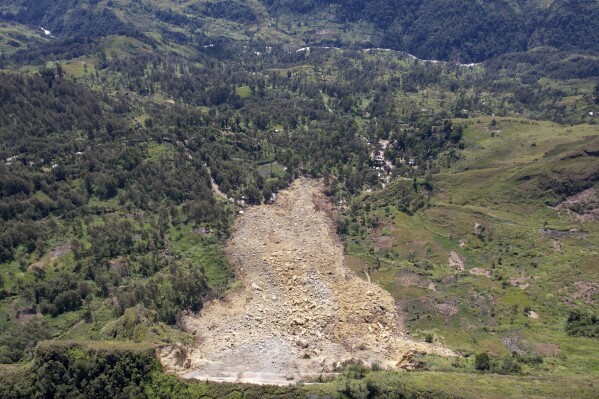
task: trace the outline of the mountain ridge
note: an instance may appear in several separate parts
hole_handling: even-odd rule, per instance
[[[228,35],[239,40],[252,40],[257,37],[272,41],[296,41],[364,47],[385,47],[410,53],[424,59],[448,60],[468,63],[486,60],[507,53],[525,51],[538,46],[551,46],[559,50],[599,52],[599,1],[561,0],[546,3],[533,1],[511,1],[483,2],[472,0],[457,3],[449,0],[377,0],[373,1],[305,0],[300,1],[278,0],[266,0],[252,2],[228,1],[200,2],[150,1],[102,1],[62,0],[57,2],[24,0],[16,2],[4,0],[0,2],[0,19],[43,27],[62,37],[82,36],[95,37],[113,34],[149,37],[141,32],[157,29],[165,35],[169,32],[174,37],[188,34],[211,37]]]

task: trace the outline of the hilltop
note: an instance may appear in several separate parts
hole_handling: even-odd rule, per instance
[[[562,0],[545,2],[531,1],[479,1],[471,0],[459,2],[439,0],[398,1],[386,0],[366,1],[306,0],[298,1],[280,0],[248,1],[130,1],[124,0],[94,1],[62,0],[57,2],[47,1],[20,0],[0,2],[1,18],[30,26],[41,27],[60,38],[79,37],[93,38],[109,35],[127,35],[159,45],[168,41],[183,45],[198,43],[207,45],[218,39],[321,45],[372,47],[384,47],[411,53],[423,59],[450,60],[465,63],[485,61],[503,54],[530,50],[539,47],[550,47],[558,50],[597,54],[599,50],[599,4],[595,1]]]

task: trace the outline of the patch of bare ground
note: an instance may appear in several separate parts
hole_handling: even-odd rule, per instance
[[[478,276],[482,276],[491,277],[491,272],[488,270],[487,270],[480,268],[475,267],[475,268],[470,269],[469,272],[470,274]]]
[[[397,286],[405,288],[408,287],[416,287],[425,288],[429,290],[434,292],[436,291],[436,287],[435,283],[430,280],[420,276],[415,273],[407,271],[400,271],[397,274],[396,282],[397,280]]]
[[[393,246],[393,237],[387,236],[379,236],[374,239],[374,248],[377,252],[378,251],[382,249],[391,249]]]
[[[15,310],[15,313],[13,319],[14,322],[20,325],[26,324],[33,319],[39,315],[37,309],[33,307],[22,307]]]
[[[558,240],[553,240],[552,243],[552,247],[557,251],[561,252],[563,249],[563,244]]]
[[[530,281],[539,277],[537,276],[523,276],[519,277],[514,277],[509,279],[510,285],[521,289],[524,290],[530,287]]]
[[[530,310],[525,313],[526,316],[532,319],[539,319],[539,314],[534,311]]]
[[[559,345],[548,343],[540,343],[536,344],[533,344],[533,347],[534,351],[540,355],[545,356],[553,356],[557,355],[560,351],[560,349]]]
[[[575,195],[568,197],[556,206],[553,209],[559,212],[564,212],[581,221],[599,220],[599,196],[595,188],[590,188]]]
[[[426,296],[424,296],[417,298],[404,300],[400,301],[403,311],[407,313],[409,312],[414,313],[435,315],[442,319],[446,323],[448,323],[450,318],[459,312],[459,305],[455,300],[449,299],[442,303],[438,303],[433,299]]]
[[[520,332],[517,331],[513,331],[500,338],[502,342],[506,348],[510,353],[515,353],[519,355],[524,355],[530,353],[532,348],[528,341],[524,340]]]
[[[413,354],[422,352],[453,356],[453,352],[441,346],[415,341],[404,335],[394,301],[390,294],[376,285],[359,278],[345,266],[342,246],[335,232],[330,205],[322,193],[322,183],[313,180],[301,179],[279,195],[274,205],[263,205],[249,208],[237,219],[233,235],[227,246],[228,255],[237,268],[243,287],[223,300],[216,300],[206,305],[200,314],[186,315],[182,321],[185,329],[195,334],[197,341],[194,347],[172,346],[157,350],[164,367],[186,378],[287,385],[322,374],[335,373],[343,362],[350,360],[392,368],[399,368],[408,364]]]
[[[445,318],[451,317],[452,316],[458,313],[459,309],[458,306],[453,305],[445,303],[441,303],[436,305],[436,308],[441,315]]]
[[[448,261],[449,266],[455,269],[460,271],[464,271],[464,262],[460,256],[459,255],[459,254],[454,251],[451,251],[450,254]]]
[[[422,277],[415,273],[407,271],[401,271],[397,273],[397,285],[400,287],[420,287],[424,285],[426,280]]]
[[[579,281],[575,281],[571,290],[571,295],[567,298],[566,302],[573,304],[578,301],[584,302],[590,305],[594,305],[598,303],[599,299],[599,283],[595,282]]]
[[[27,268],[30,273],[36,269],[42,269],[58,259],[62,257],[72,250],[70,244],[63,244],[56,247],[46,254],[43,258],[32,264]]]

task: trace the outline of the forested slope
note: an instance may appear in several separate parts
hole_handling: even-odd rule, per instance
[[[495,1],[405,0],[346,1],[328,0],[265,0],[261,3],[233,1],[201,2],[109,1],[85,1],[77,0],[45,1],[21,0],[0,2],[0,18],[38,27],[42,26],[63,37],[95,37],[113,34],[124,34],[157,43],[157,36],[144,34],[150,31],[160,33],[161,37],[180,42],[201,41],[220,35],[244,41],[256,37],[277,37],[280,41],[294,42],[296,34],[311,42],[318,42],[392,48],[414,54],[423,59],[453,60],[466,63],[486,60],[502,54],[528,50],[542,45],[570,51],[599,52],[599,5],[598,1],[560,0],[549,2],[526,1],[514,2],[505,0]],[[372,30],[367,36],[362,37],[363,23]],[[301,21],[295,28],[291,22],[295,19]]]
[[[549,4],[532,1],[511,2],[507,1],[483,1],[469,0],[458,2],[447,0],[415,0],[409,1],[387,0],[363,1],[359,0],[345,1],[326,0],[308,1],[264,0],[274,15],[283,16],[290,12],[310,17],[330,8],[339,22],[346,23],[364,21],[373,25],[378,33],[370,44],[406,51],[425,59],[454,60],[464,62],[482,61],[504,53],[527,50],[539,46],[553,46],[559,49],[592,51],[599,52],[599,3],[595,1],[557,0]]]
[[[80,386],[86,369],[101,380],[119,374],[111,389],[144,397],[216,390],[215,396],[236,391],[184,383],[164,375],[145,360],[153,347],[200,339],[178,328],[183,314],[198,311],[211,299],[223,297],[238,284],[223,250],[235,216],[247,206],[267,202],[299,176],[321,178],[340,216],[337,228],[352,270],[389,290],[405,315],[405,324],[416,339],[442,342],[461,355],[457,360],[416,356],[414,367],[422,370],[402,377],[356,367],[335,383],[314,386],[315,394],[354,397],[394,395],[479,397],[477,381],[488,383],[491,391],[525,397],[540,385],[545,396],[560,396],[568,385],[584,384],[592,398],[595,378],[597,275],[593,252],[596,246],[597,118],[599,111],[599,58],[596,54],[596,3],[467,2],[460,6],[423,1],[398,2],[84,1],[0,1],[0,315],[0,359],[3,376],[18,376],[0,383],[0,393],[17,383],[19,395],[65,392],[102,395],[97,380]],[[425,62],[397,52],[359,49],[383,45],[413,52],[421,57],[470,61],[491,58],[476,66]],[[132,343],[145,343],[131,355],[117,349]],[[57,351],[46,345],[35,347],[40,340],[57,341]],[[465,385],[447,384],[457,372]],[[273,395],[295,395],[298,391],[273,391]],[[487,365],[474,359],[485,352]],[[318,44],[353,45],[340,49]]]

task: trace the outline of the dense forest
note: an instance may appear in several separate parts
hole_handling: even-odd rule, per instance
[[[110,8],[93,8],[97,1],[85,2],[74,0],[57,2],[45,1],[25,1],[18,3],[8,1],[4,5],[9,11],[5,11],[2,15],[2,19],[15,21],[25,24],[47,27],[57,34],[68,36],[96,37],[111,34],[135,34],[134,29],[129,25],[121,21]],[[19,6],[18,10],[12,11],[17,4]]]
[[[284,15],[290,12],[306,15],[314,14],[327,7],[333,7],[341,22],[368,21],[381,31],[381,39],[370,44],[406,51],[426,59],[454,60],[462,62],[474,62],[492,58],[501,54],[526,50],[541,46],[550,46],[565,50],[589,50],[598,51],[599,5],[593,1],[563,0],[552,1],[547,7],[532,1],[526,1],[516,4],[506,1],[478,1],[470,0],[461,2],[429,0],[409,1],[382,0],[370,1],[341,1],[329,0],[313,1],[265,0],[266,4],[272,12],[278,15]]]
[[[263,4],[270,13],[268,20],[290,20],[296,18],[303,20],[303,24],[310,30],[313,21],[324,13],[332,22],[343,25],[343,31],[352,30],[354,25],[362,23],[370,24],[376,33],[360,45],[372,47],[386,47],[408,52],[425,59],[451,60],[465,63],[482,61],[504,54],[546,46],[565,51],[599,52],[599,6],[596,1],[558,0],[543,4],[531,0],[517,3],[506,1],[481,1],[470,0],[458,3],[450,1],[432,0],[405,1],[387,0],[366,1],[306,0],[297,1],[281,0],[263,0]],[[149,1],[111,1],[107,2],[67,0],[57,2],[23,0],[0,2],[0,15],[2,19],[47,28],[55,35],[66,37],[97,37],[112,34],[126,35],[157,43],[156,38],[143,34],[148,23],[171,40],[182,42],[190,40],[204,40],[209,32],[206,22],[214,19],[228,21],[239,25],[242,30],[244,26],[258,27],[266,17],[262,8],[239,1],[200,2],[196,4],[166,8]]]

